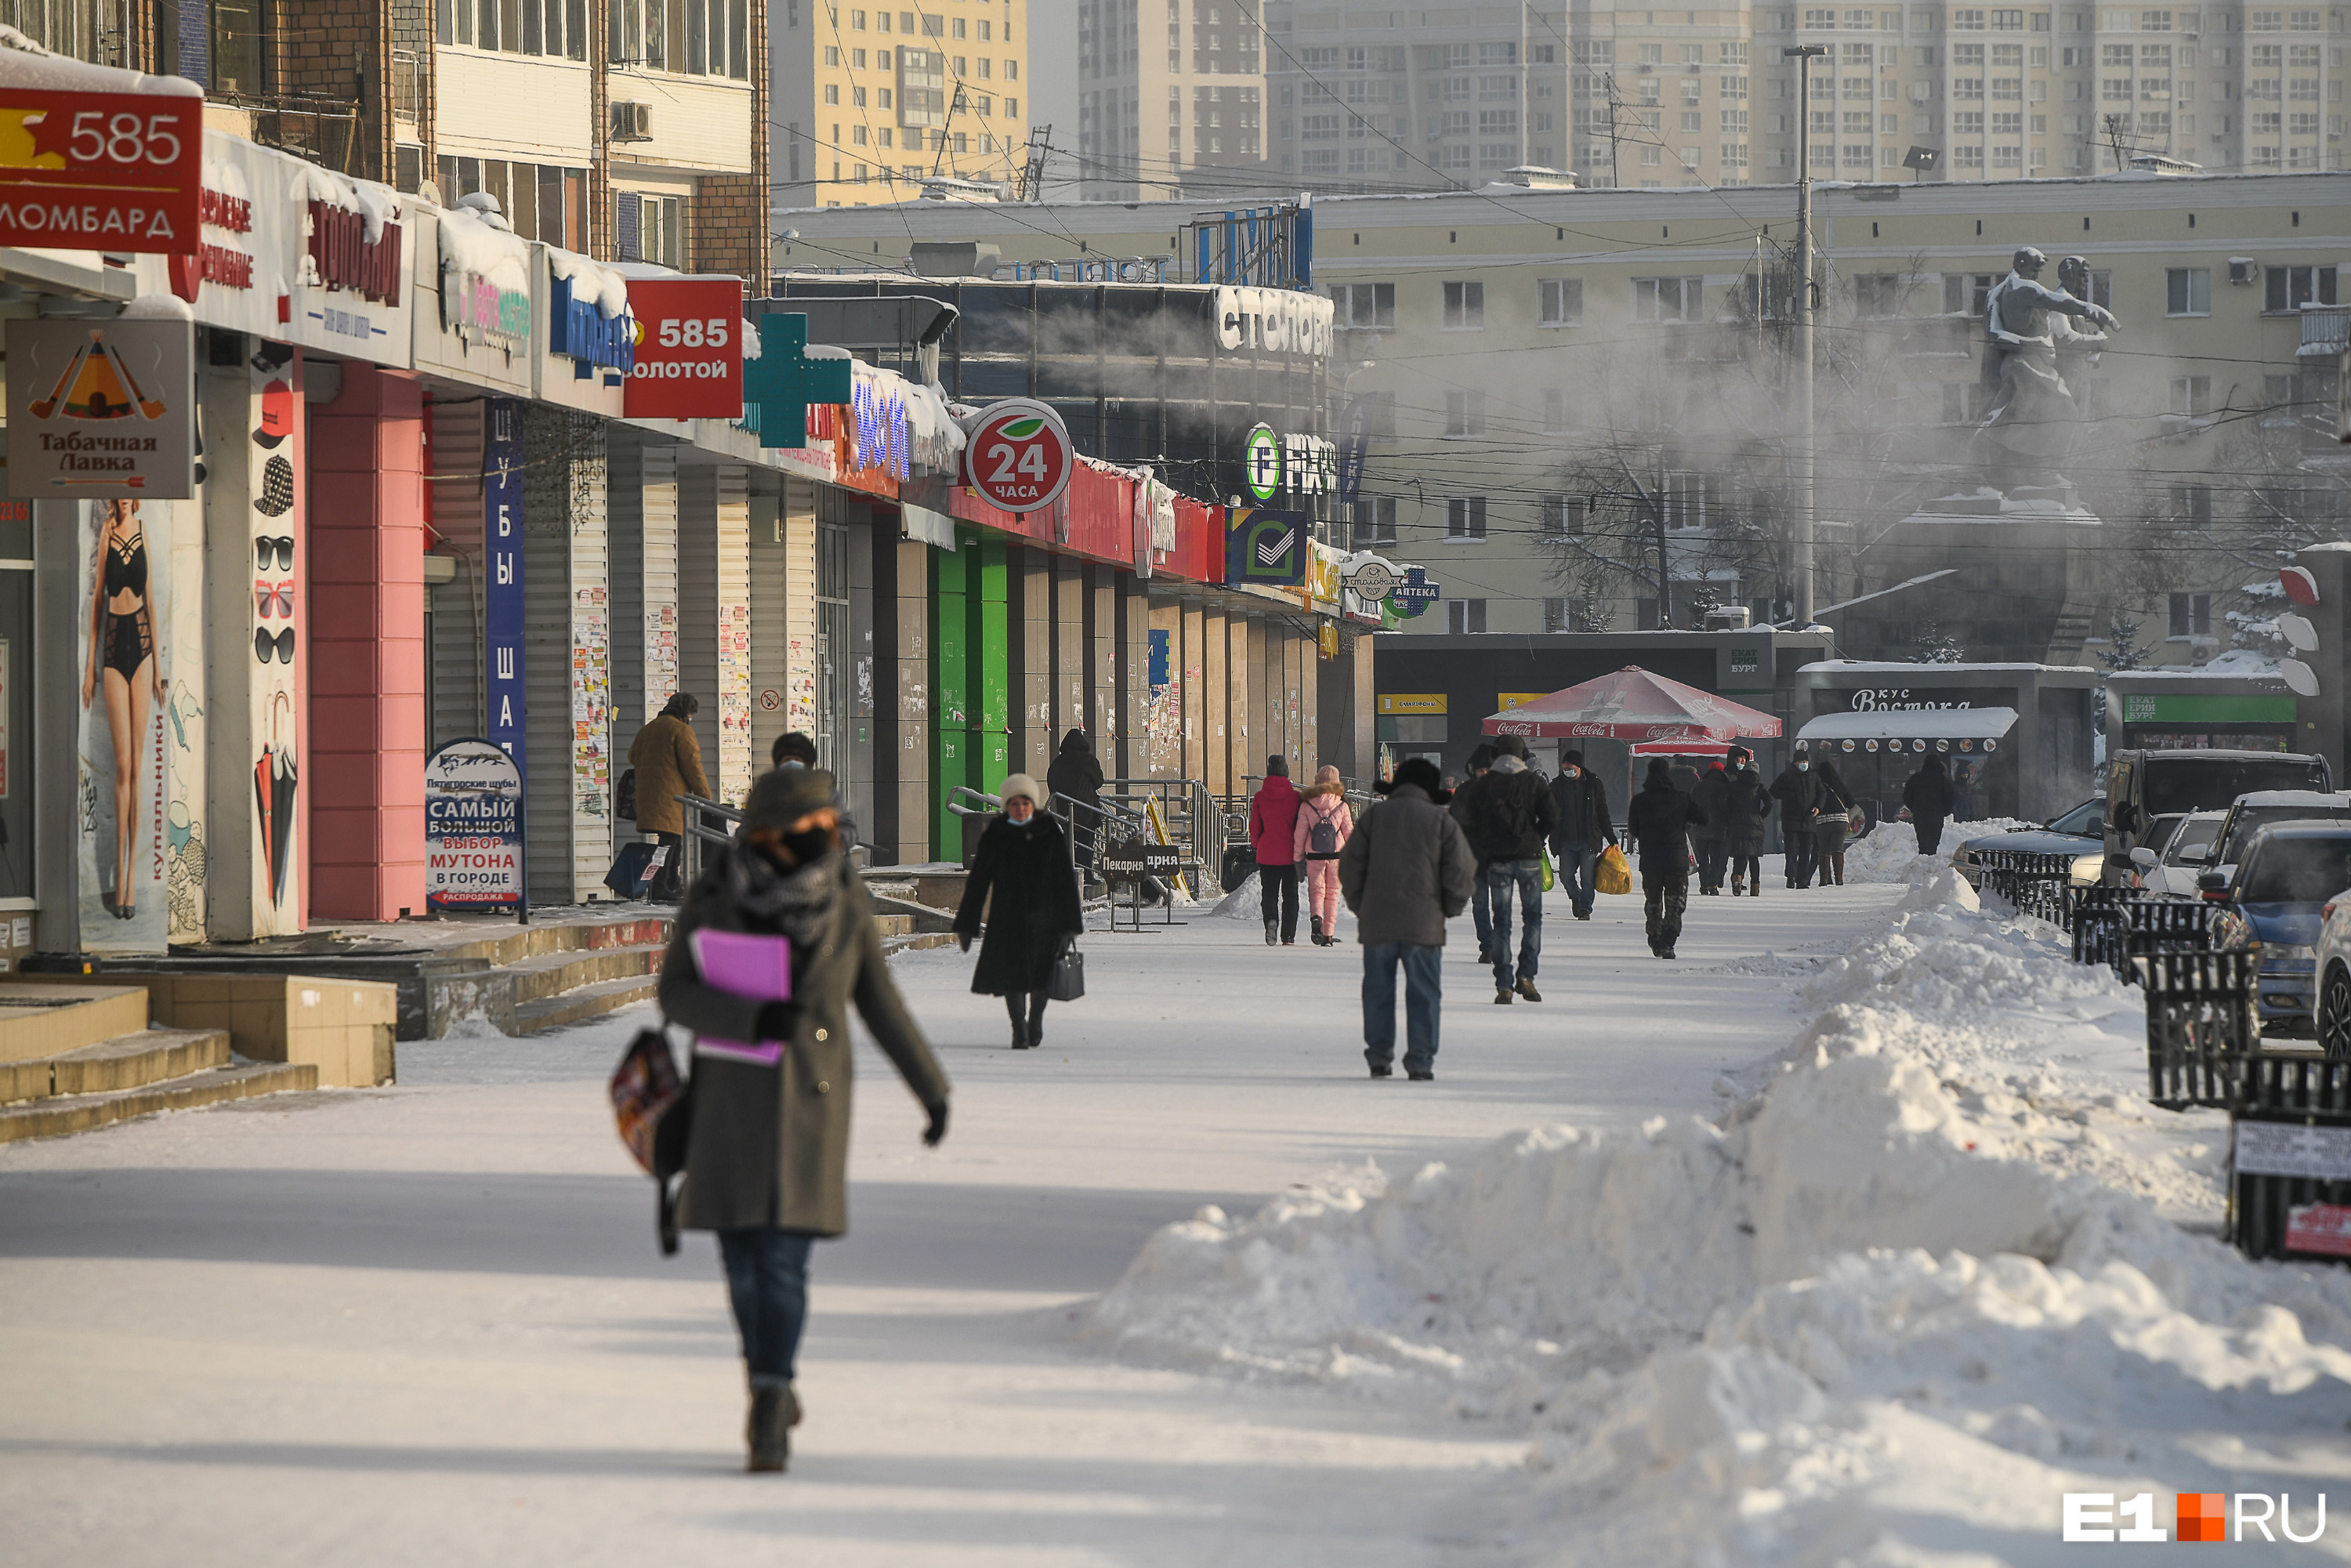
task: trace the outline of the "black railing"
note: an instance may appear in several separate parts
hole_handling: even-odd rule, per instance
[[[2171,1110],[2190,1106],[2230,1107],[2237,1103],[2247,1058],[2259,1048],[2259,1028],[2254,998],[2260,955],[2245,950],[2207,951],[2158,953],[2134,960],[2146,998],[2150,1101]]]
[[[2074,906],[2073,867],[2075,857],[2070,854],[2007,851],[1980,852],[1975,862],[1981,878],[1981,890],[2005,898],[2021,915],[2044,919],[2063,929],[2071,930]]]
[[[2351,1239],[2345,1215],[2351,1212],[2351,1060],[2255,1052],[2242,1063],[2240,1101],[2232,1109],[2229,1223],[2231,1241],[2250,1258],[2326,1259],[2341,1264]]]

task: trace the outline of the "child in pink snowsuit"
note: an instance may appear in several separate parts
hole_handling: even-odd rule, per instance
[[[1352,810],[1344,800],[1338,768],[1327,765],[1320,768],[1315,783],[1301,794],[1294,831],[1294,850],[1297,861],[1306,868],[1308,906],[1315,945],[1335,945],[1335,922],[1340,898],[1338,856],[1354,830]]]

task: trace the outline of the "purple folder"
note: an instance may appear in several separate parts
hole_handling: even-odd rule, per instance
[[[705,983],[734,995],[764,1002],[790,999],[791,993],[789,942],[785,937],[737,933],[705,928],[693,933],[690,939],[697,968]],[[772,1067],[780,1061],[785,1045],[778,1041],[747,1043],[704,1036],[696,1039],[696,1053]]]

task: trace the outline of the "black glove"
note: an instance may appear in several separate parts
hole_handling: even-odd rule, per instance
[[[960,951],[966,954],[969,952],[973,938],[970,933],[958,931],[956,935],[956,938]]]
[[[925,1107],[928,1118],[928,1124],[922,1136],[926,1146],[936,1147],[946,1134],[948,1118],[948,1104],[941,1102]]]
[[[789,1040],[796,1020],[795,1005],[788,1001],[770,1001],[759,1007],[756,1021],[757,1038],[761,1040]]]

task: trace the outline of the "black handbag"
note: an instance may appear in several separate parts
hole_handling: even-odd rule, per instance
[[[617,784],[615,813],[617,818],[632,821],[637,819],[636,779],[634,768],[631,768],[622,772]]]
[[[611,1079],[610,1089],[621,1135],[638,1163],[655,1179],[657,1191],[656,1223],[661,1249],[665,1257],[678,1251],[677,1200],[686,1160],[693,1110],[693,1080],[679,1078],[667,1038],[657,1030],[642,1030],[632,1042]]]
[[[1081,998],[1085,994],[1084,958],[1072,938],[1064,947],[1054,962],[1046,994],[1050,1001],[1068,1002]]]

